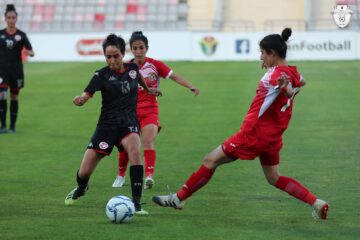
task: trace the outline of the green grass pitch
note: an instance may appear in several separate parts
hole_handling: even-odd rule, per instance
[[[255,93],[258,82],[264,73],[258,62],[168,62],[175,72],[183,76],[200,88],[200,95],[196,97],[189,91],[170,80],[162,80],[161,85],[164,97],[159,98],[161,123],[163,128],[156,142],[158,157],[154,189],[143,191],[144,208],[150,212],[150,216],[137,216],[128,224],[117,225],[109,223],[105,215],[105,204],[112,196],[121,195],[131,196],[128,176],[124,187],[118,190],[111,187],[116,174],[117,152],[113,151],[111,156],[103,159],[90,180],[90,189],[78,206],[65,207],[64,202],[65,195],[75,187],[75,175],[98,118],[101,98],[99,92],[83,107],[75,107],[71,102],[75,95],[81,94],[95,70],[102,67],[105,63],[29,63],[25,64],[26,88],[21,92],[17,133],[0,135],[0,239],[142,239],[197,239],[201,240],[268,239],[314,239],[319,240],[360,239],[360,162],[360,100],[359,61],[329,62],[294,62],[307,81],[307,85],[296,98],[291,123],[285,134],[280,167],[281,174],[295,178],[306,186],[318,196],[331,204],[327,221],[312,221],[310,207],[267,184],[257,159],[253,161],[237,161],[219,168],[210,183],[187,201],[184,210],[177,211],[156,206],[150,200],[152,195],[175,192],[200,165],[202,157],[220,144],[238,129]]]

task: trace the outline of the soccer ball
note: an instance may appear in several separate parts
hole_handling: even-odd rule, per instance
[[[106,207],[105,211],[108,218],[111,222],[116,223],[120,223],[127,222],[131,220],[135,213],[135,208],[133,203],[132,200],[125,196],[115,196],[110,199],[107,204]]]

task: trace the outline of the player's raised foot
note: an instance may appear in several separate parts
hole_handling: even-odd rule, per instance
[[[142,208],[141,204],[137,203],[134,203],[135,209],[135,214],[140,215],[149,215],[149,213],[145,210]]]
[[[81,196],[83,196],[88,189],[88,187],[84,188],[86,189],[81,189],[78,187],[77,187],[74,189],[66,196],[65,201],[65,205],[73,205],[78,201]]]
[[[150,189],[152,188],[154,184],[154,180],[152,176],[147,176],[145,179],[144,189]]]
[[[117,176],[114,182],[113,183],[112,187],[117,188],[117,187],[119,188],[123,186],[125,182],[125,177],[123,176]]]
[[[4,134],[7,133],[7,129],[5,127],[1,127],[0,130],[0,134]]]
[[[315,220],[320,219],[324,219],[324,221],[327,217],[327,214],[329,207],[328,203],[318,198],[312,206],[313,208],[312,215]]]
[[[161,196],[154,196],[152,197],[152,201],[160,206],[167,207],[171,207],[175,209],[181,210],[185,204],[185,201],[180,201],[176,193],[174,194],[167,195]]]

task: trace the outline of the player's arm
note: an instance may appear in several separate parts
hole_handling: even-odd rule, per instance
[[[26,34],[24,36],[24,46],[26,50],[26,52],[25,52],[27,56],[34,57],[35,53],[34,52],[31,44]]]
[[[158,89],[154,88],[149,88],[146,83],[144,79],[140,73],[139,76],[139,84],[143,87],[145,91],[147,91],[149,94],[157,96],[162,96],[162,92]]]
[[[85,92],[80,96],[75,96],[74,100],[73,98],[73,103],[77,106],[83,106],[90,98],[91,96],[92,95],[87,92]]]
[[[194,94],[196,97],[199,93],[199,89],[191,84],[191,83],[179,75],[173,73],[168,77],[171,79],[175,82],[184,87],[187,88],[194,93]]]

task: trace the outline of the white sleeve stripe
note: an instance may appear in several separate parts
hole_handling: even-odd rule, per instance
[[[170,70],[170,71],[166,77],[164,78],[167,79],[172,75],[173,71],[174,70]]]

